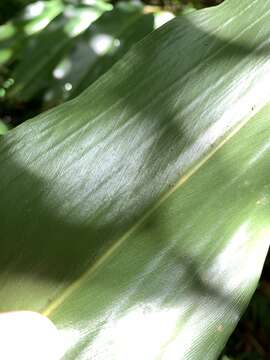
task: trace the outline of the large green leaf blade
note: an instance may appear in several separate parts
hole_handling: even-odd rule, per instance
[[[214,359],[236,324],[255,287],[269,243],[269,181],[267,175],[269,154],[268,145],[269,131],[268,122],[269,106],[260,111],[270,100],[269,77],[269,5],[261,0],[239,4],[229,1],[220,7],[176,19],[135,46],[126,56],[79,97],[11,131],[0,140],[1,239],[5,252],[0,254],[1,273],[0,284],[1,310],[26,309],[42,311],[54,320],[66,342],[63,350],[66,358],[77,359],[130,359],[140,357],[150,359]]]

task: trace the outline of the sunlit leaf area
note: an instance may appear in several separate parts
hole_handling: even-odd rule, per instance
[[[0,0],[0,356],[1,360],[270,360],[270,262],[268,254],[270,239],[270,0]]]

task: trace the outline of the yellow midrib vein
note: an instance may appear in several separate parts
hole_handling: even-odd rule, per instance
[[[211,149],[207,155],[202,159],[195,164],[194,167],[187,171],[187,173],[181,177],[177,183],[166,193],[162,196],[158,202],[148,211],[144,215],[141,219],[134,224],[127,232],[116,241],[94,264],[75,281],[64,290],[62,294],[46,308],[42,312],[43,315],[48,316],[56,309],[73,293],[90,277],[94,274],[119,247],[128,239],[130,235],[134,232],[145,222],[148,217],[152,215],[155,210],[165,202],[169,197],[201,168],[208,160],[212,158],[215,153],[221,148],[236,134],[249,122],[249,120],[255,117],[255,113],[253,116],[248,116],[241,121],[239,123],[228,135],[224,137],[221,141],[215,148]]]

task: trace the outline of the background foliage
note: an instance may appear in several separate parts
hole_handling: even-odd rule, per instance
[[[131,46],[156,28],[174,16],[206,6],[217,5],[221,0],[145,0],[144,3],[121,1],[96,1],[56,0],[35,2],[34,0],[11,0],[0,2],[0,74],[0,133],[4,133],[30,117],[76,96],[110,68]],[[222,356],[222,360],[249,360],[270,359],[269,337],[270,329],[269,303],[270,297],[269,259],[268,259],[257,291],[247,311],[230,340]],[[30,58],[33,65],[29,66]]]

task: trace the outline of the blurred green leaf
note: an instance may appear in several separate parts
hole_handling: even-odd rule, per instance
[[[9,129],[8,125],[3,121],[0,119],[0,135],[3,135],[7,133]]]
[[[103,2],[95,2],[97,7],[81,6],[65,6],[64,13],[55,18],[43,31],[29,41],[25,50],[10,76],[14,79],[14,85],[8,92],[8,97],[11,101],[24,102],[29,101],[46,90],[45,99],[46,107],[52,106],[77,95],[103,74],[120,58],[125,54],[130,47],[145,36],[155,28],[163,24],[174,16],[169,12],[144,13],[144,8],[141,3],[125,2],[119,2],[112,11],[108,11],[90,26],[91,15],[94,10],[94,19],[103,11],[112,9]],[[34,64],[29,69],[29,61]]]
[[[59,61],[73,46],[77,36],[84,31],[105,11],[111,9],[111,6],[101,1],[94,1],[93,5],[85,6],[65,6],[64,11],[51,21],[49,25],[41,32],[30,39],[26,45],[20,60],[16,66],[10,76],[14,79],[14,86],[9,90],[8,94],[9,100],[23,102],[29,100],[46,88],[51,74],[54,68]]]
[[[63,10],[63,3],[59,0],[52,0],[50,1],[39,1],[25,8],[20,15],[19,15],[11,21],[1,26],[0,27],[0,66],[18,59],[20,58],[21,52],[28,42],[31,36],[37,33],[46,27],[50,22],[54,18]]]
[[[76,39],[75,47],[72,50],[56,67],[53,72],[53,78],[46,96],[47,101],[60,101],[73,97],[81,92],[105,72],[135,43],[141,39],[154,29],[154,14],[143,14],[143,8],[140,4],[126,3],[119,3],[113,10],[102,15],[89,29]]]

